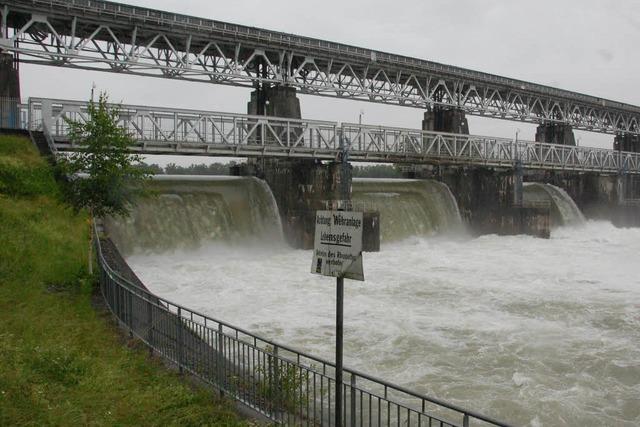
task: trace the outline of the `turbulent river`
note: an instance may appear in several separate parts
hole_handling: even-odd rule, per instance
[[[365,282],[345,281],[345,365],[422,392],[518,425],[545,426],[637,426],[640,422],[640,241],[640,229],[617,229],[607,222],[586,222],[581,225],[556,228],[548,240],[522,236],[507,237],[417,236],[383,244],[381,253],[364,253]],[[289,249],[275,237],[267,243],[209,240],[200,247],[157,253],[136,253],[127,259],[150,289],[160,295],[275,340],[332,360],[334,339],[335,281],[310,274],[311,251]],[[259,186],[242,184],[254,192],[264,190]]]

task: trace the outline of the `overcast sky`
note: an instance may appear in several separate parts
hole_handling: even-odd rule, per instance
[[[538,0],[534,1],[504,0],[354,1],[325,0],[321,2],[237,0],[229,2],[206,0],[128,0],[131,4],[313,37],[416,57],[572,90],[640,106],[640,0]],[[250,90],[219,85],[27,65],[21,67],[21,83],[23,99],[30,96],[88,100],[92,83],[109,93],[112,101],[159,106],[205,109],[245,113]],[[422,112],[418,109],[301,95],[303,118],[339,121],[357,121],[359,112],[364,109],[364,122],[368,123],[417,128],[421,126]],[[520,138],[534,140],[534,125],[468,116],[471,134],[511,137],[520,129]],[[613,136],[576,131],[580,144],[611,148]]]

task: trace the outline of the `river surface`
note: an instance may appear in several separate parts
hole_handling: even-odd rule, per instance
[[[383,245],[382,252],[364,254],[365,282],[345,281],[345,365],[518,425],[545,426],[639,426],[640,418],[640,229],[618,229],[605,222],[588,222],[581,226],[555,229],[549,241],[525,236],[501,237],[490,235],[478,238],[414,237]],[[234,245],[210,242],[201,248],[171,253],[129,256],[128,261],[148,287],[157,294],[272,339],[332,360],[334,350],[335,280],[310,274],[312,251],[293,250],[280,244]]]

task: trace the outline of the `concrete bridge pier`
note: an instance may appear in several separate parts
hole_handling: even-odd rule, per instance
[[[438,106],[434,106],[427,109],[422,122],[422,129],[426,131],[443,132],[461,134],[469,134],[469,128],[465,113],[462,109]]]
[[[424,179],[435,179],[444,183],[449,187],[457,202],[462,219],[474,235],[491,234],[511,235],[516,234],[527,234],[543,237],[549,237],[549,209],[538,207],[524,207],[522,202],[523,192],[523,178],[524,172],[522,167],[508,168],[494,168],[478,166],[440,166],[433,167],[411,168],[409,178]]]
[[[275,117],[284,117],[288,118],[301,119],[301,112],[300,101],[297,97],[295,88],[287,86],[277,85],[272,86],[265,86],[255,89],[251,94],[251,98],[247,106],[247,113],[251,115],[263,115]]]
[[[523,172],[521,166],[513,169],[500,168],[472,167],[451,167],[443,170],[441,174],[442,179],[449,187],[456,198],[463,219],[474,234],[499,234],[504,235],[527,234],[543,237],[549,237],[549,212],[548,208],[522,206],[522,191]]]
[[[577,205],[587,219],[591,219],[611,221],[615,226],[640,226],[640,177],[626,173],[610,174],[603,174],[592,172],[553,171],[528,171],[525,177],[526,181],[551,184],[564,189]]]
[[[231,171],[233,175],[253,175],[265,180],[271,189],[279,209],[286,241],[295,248],[309,249],[313,248],[315,227],[315,212],[326,208],[326,202],[333,200],[351,200],[352,166],[338,161],[325,162],[315,159],[276,159],[254,158],[248,160],[246,164],[238,165]],[[248,114],[261,115],[301,119],[301,109],[295,88],[278,85],[258,88],[251,93],[251,98],[248,104]],[[379,231],[374,227],[379,223],[374,215],[365,213],[364,233],[365,237],[365,250],[379,250]]]
[[[536,130],[535,141],[545,143],[565,145],[575,146],[576,142],[572,127],[569,125],[561,123],[553,123],[543,123],[538,126]]]
[[[286,241],[295,248],[308,249],[313,247],[315,224],[315,211],[325,209],[327,200],[337,200],[350,199],[351,191],[351,164],[346,167],[340,162],[332,162],[324,164],[316,160],[304,160],[282,159],[277,161],[268,161],[248,173],[242,171],[233,174],[245,175],[249,174],[257,176],[265,180],[271,189],[279,209]],[[346,188],[348,194],[344,194]]]
[[[631,152],[640,152],[640,136],[636,135],[626,134],[617,134],[614,140],[614,150],[624,151]]]
[[[20,120],[18,104],[20,103],[20,87],[18,63],[14,60],[14,56],[10,54],[0,52],[0,128],[19,128]]]

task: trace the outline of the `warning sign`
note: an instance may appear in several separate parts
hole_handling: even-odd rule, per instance
[[[349,278],[350,279],[364,281],[362,258],[362,240],[363,218],[362,212],[333,211],[317,211],[316,215],[314,249],[313,261],[310,272],[328,276]]]

